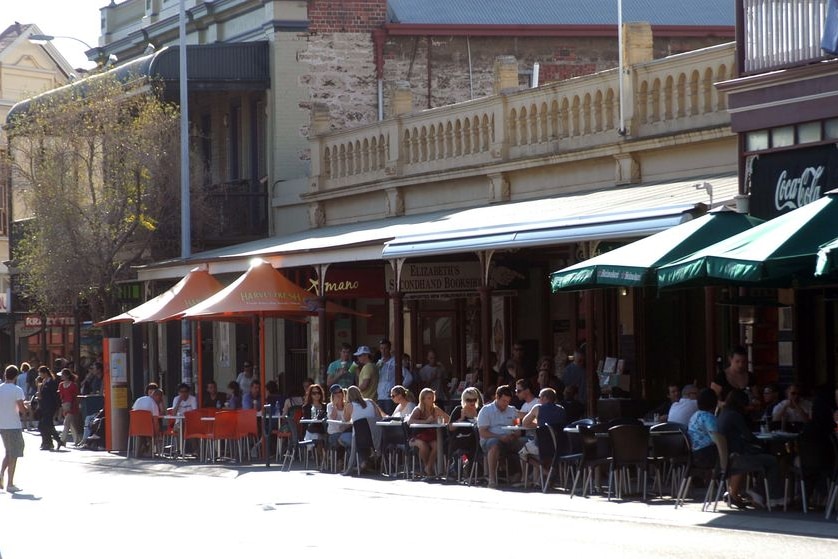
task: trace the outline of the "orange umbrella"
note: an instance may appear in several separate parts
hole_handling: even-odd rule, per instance
[[[173,315],[183,311],[221,290],[224,286],[204,269],[196,267],[174,286],[152,299],[122,314],[98,323],[97,326],[112,324],[122,322],[142,323],[151,322],[162,322],[169,319]],[[200,323],[198,321],[196,354],[198,358],[197,367],[198,371],[195,394],[200,403],[202,399],[202,360]]]
[[[171,288],[150,300],[132,309],[121,314],[97,323],[98,327],[123,322],[139,323],[144,322],[161,321],[175,314],[180,313],[192,306],[221,290],[224,286],[204,269],[196,268],[189,272],[186,276]]]
[[[255,316],[259,318],[259,352],[260,378],[263,402],[265,395],[265,361],[264,318],[271,317],[296,319],[318,314],[318,298],[289,280],[266,261],[260,259],[253,262],[248,270],[227,287],[183,312],[170,318],[204,319],[234,321]],[[335,314],[340,313],[359,314],[354,310],[331,303],[327,303],[325,312]],[[263,449],[267,458],[267,440],[263,436]]]

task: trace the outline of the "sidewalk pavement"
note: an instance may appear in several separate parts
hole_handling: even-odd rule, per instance
[[[822,510],[805,514],[797,510],[790,512],[728,509],[725,503],[719,502],[718,512],[701,512],[702,502],[688,501],[684,507],[675,509],[671,498],[650,498],[646,504],[637,500],[609,501],[603,496],[571,498],[565,493],[552,490],[546,494],[532,488],[526,490],[519,488],[498,490],[439,482],[393,480],[369,474],[360,478],[298,470],[283,473],[275,463],[266,469],[264,462],[242,465],[230,463],[202,464],[192,460],[157,460],[128,458],[117,453],[74,449],[72,444],[58,452],[39,451],[39,438],[37,432],[27,431],[25,435],[26,451],[21,461],[17,485],[25,489],[24,477],[53,474],[60,463],[72,464],[84,471],[94,471],[99,468],[122,471],[129,475],[143,472],[155,475],[184,475],[234,479],[244,476],[285,476],[294,478],[294,485],[306,485],[316,479],[320,490],[339,490],[385,496],[396,493],[411,498],[453,502],[467,502],[477,506],[497,508],[506,512],[523,511],[552,515],[596,518],[606,520],[618,520],[678,527],[700,527],[739,530],[822,538],[838,538],[838,524],[834,515],[826,521]],[[703,498],[702,490],[694,490],[693,498]]]

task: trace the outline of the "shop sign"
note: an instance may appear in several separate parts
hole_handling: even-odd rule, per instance
[[[325,293],[327,297],[338,299],[373,298],[381,298],[385,297],[383,267],[369,268],[347,268],[329,267],[326,272],[325,283]],[[318,280],[314,277],[307,277],[305,288],[314,295],[318,292]]]
[[[47,327],[60,326],[75,326],[75,318],[71,315],[53,315],[46,317],[46,323]],[[24,328],[39,328],[43,327],[43,321],[41,316],[37,315],[27,315],[24,320]]]
[[[758,155],[752,159],[750,172],[746,174],[746,185],[750,180],[751,196],[750,206],[752,215],[764,219],[771,219],[815,201],[822,197],[824,193],[838,186],[838,150],[835,145],[827,145],[778,153]]]
[[[405,263],[402,269],[400,291],[407,293],[431,293],[476,292],[483,284],[481,276],[481,266],[479,262],[438,262],[436,263]],[[494,289],[518,289],[525,279],[524,275],[510,268],[500,265],[493,265],[490,270],[489,277],[489,284]],[[395,275],[391,269],[386,269],[386,283],[388,291],[396,291]]]

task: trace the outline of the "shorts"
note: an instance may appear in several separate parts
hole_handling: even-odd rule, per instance
[[[491,448],[495,446],[499,446],[502,453],[517,453],[523,446],[521,439],[517,438],[510,442],[510,441],[505,442],[498,438],[482,439],[481,437],[480,442],[481,449],[487,454]]]
[[[10,458],[19,458],[23,456],[24,450],[24,440],[22,434],[22,429],[2,429],[0,433],[6,452],[6,456]]]

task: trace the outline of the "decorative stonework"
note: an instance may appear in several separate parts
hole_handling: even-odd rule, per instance
[[[487,177],[489,192],[488,198],[490,203],[508,202],[511,197],[511,187],[509,179],[505,173],[489,174]]]
[[[632,154],[619,154],[614,156],[615,162],[615,185],[635,184],[641,182],[641,171],[639,163]]]
[[[319,228],[326,225],[326,219],[325,204],[322,202],[314,202],[309,204],[309,219],[311,228]]]
[[[403,194],[401,188],[388,188],[385,192],[385,215],[388,217],[402,216],[405,212],[405,203]]]

